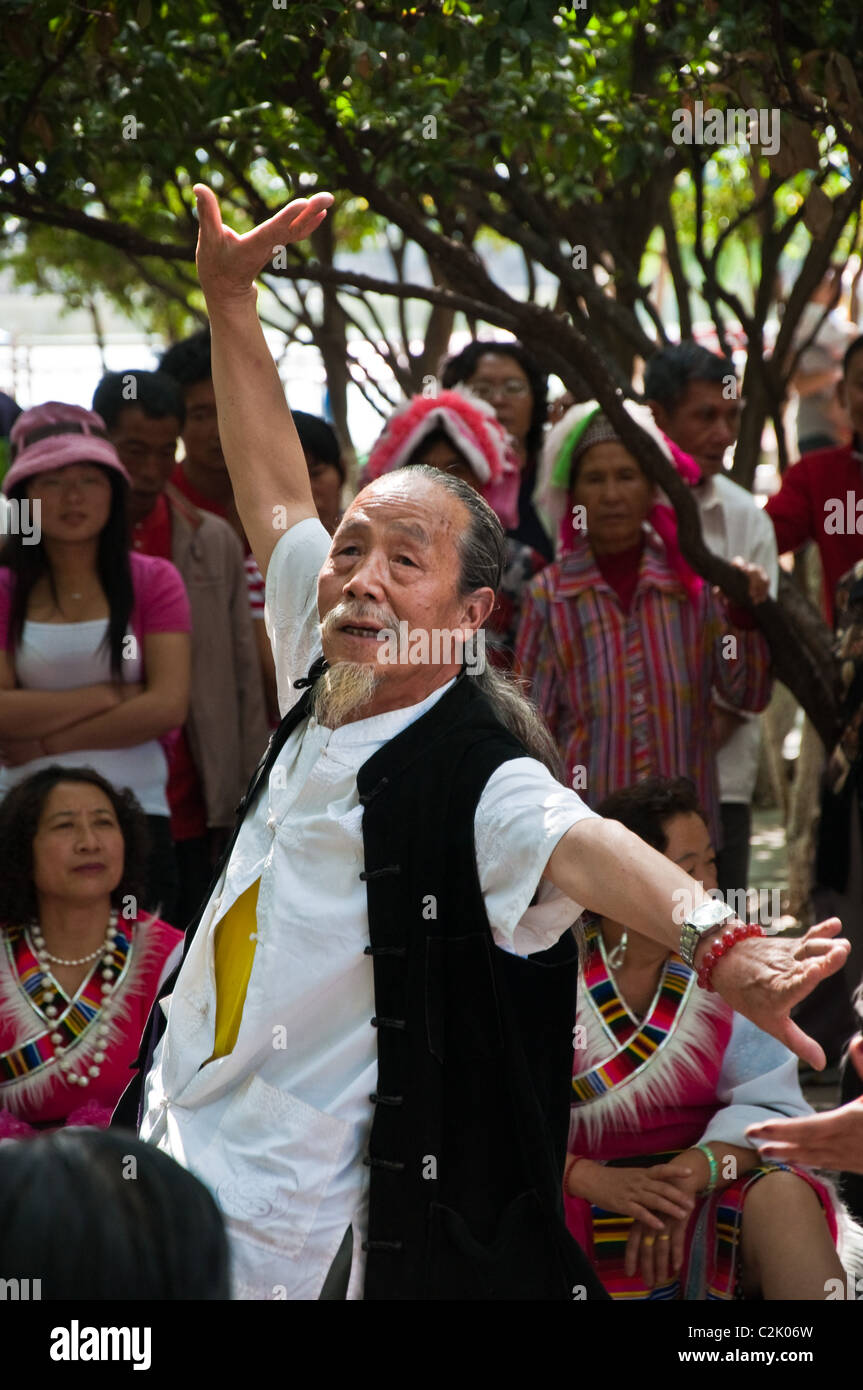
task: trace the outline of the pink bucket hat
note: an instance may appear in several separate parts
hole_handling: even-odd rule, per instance
[[[93,463],[105,466],[120,474],[128,485],[131,480],[107,434],[105,423],[99,414],[78,406],[57,402],[49,402],[23,412],[17,419],[10,432],[11,465],[3,481],[2,490],[8,496],[17,485],[42,473],[76,463]]]

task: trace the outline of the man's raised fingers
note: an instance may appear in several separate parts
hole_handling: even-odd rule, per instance
[[[199,226],[208,231],[221,229],[222,222],[219,204],[215,194],[207,185],[198,183],[192,187],[196,198]]]
[[[817,936],[826,937],[835,937],[842,931],[842,925],[841,921],[838,917],[834,916],[825,919],[809,928],[802,938],[803,941]]]
[[[797,978],[790,986],[787,998],[787,1007],[792,1007],[810,993],[820,981],[840,970],[846,962],[850,948],[849,942],[843,940],[831,941],[816,939],[809,942],[802,942],[794,952],[793,958],[800,968]]]
[[[334,199],[330,193],[315,193],[309,198],[302,198],[293,200],[267,221],[259,226],[256,231],[290,230],[298,240],[300,234],[305,234],[305,230],[317,224],[333,203]]]

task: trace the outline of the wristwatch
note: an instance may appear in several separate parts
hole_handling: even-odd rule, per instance
[[[678,953],[686,965],[694,969],[694,954],[701,940],[717,931],[736,915],[734,911],[720,900],[711,898],[694,908],[683,920]]]

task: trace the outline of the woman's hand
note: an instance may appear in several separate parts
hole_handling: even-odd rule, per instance
[[[650,1229],[641,1221],[634,1221],[630,1231],[624,1256],[624,1270],[628,1278],[633,1278],[640,1265],[641,1275],[645,1285],[649,1288],[665,1284],[682,1269],[689,1218],[668,1220],[663,1230],[658,1233]]]
[[[254,281],[282,247],[306,238],[319,226],[334,198],[328,193],[316,193],[312,197],[295,199],[273,217],[241,236],[223,224],[217,197],[206,185],[198,184],[194,187],[198,205],[199,234],[196,258],[199,279],[208,304],[237,302],[255,298]]]
[[[691,1174],[691,1167],[681,1164],[679,1158],[671,1163],[655,1165],[649,1168],[628,1168],[607,1166],[584,1158],[572,1164],[566,1175],[566,1190],[569,1195],[582,1198],[607,1211],[636,1218],[653,1231],[662,1231],[666,1223],[655,1213],[674,1219],[686,1221],[694,1207],[694,1198],[683,1186]]]
[[[863,1174],[863,1096],[843,1106],[802,1119],[779,1119],[751,1126],[746,1131],[746,1137],[759,1147],[760,1157],[768,1161],[798,1163],[837,1172],[845,1171]],[[850,1045],[850,1058],[859,1075],[863,1078],[863,1037],[857,1035]]]
[[[710,1178],[710,1167],[704,1154],[698,1148],[685,1151],[669,1164],[663,1165],[675,1179],[675,1184],[682,1197],[691,1200],[691,1209],[684,1217],[672,1218],[664,1223],[664,1228],[658,1233],[639,1219],[634,1222],[627,1241],[624,1263],[626,1275],[632,1278],[640,1264],[643,1281],[648,1288],[665,1283],[682,1269],[687,1229],[697,1194],[707,1186]]]

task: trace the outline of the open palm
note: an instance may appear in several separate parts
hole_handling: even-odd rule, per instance
[[[821,979],[841,968],[851,948],[846,939],[833,940],[841,930],[840,920],[831,918],[813,927],[800,939],[782,939],[778,937],[752,938],[741,941],[718,962],[713,973],[713,983],[716,990],[732,1007],[782,1042],[799,1057],[817,1069],[823,1068],[825,1060],[822,1048],[799,1028],[789,1016],[791,1009],[810,992]]]
[[[199,219],[199,235],[196,260],[201,286],[208,301],[242,299],[254,294],[254,283],[264,266],[272,260],[280,248],[305,238],[319,226],[334,198],[328,193],[316,193],[311,198],[294,200],[272,217],[247,233],[239,234],[223,224],[217,196],[205,185],[198,183],[195,187]]]

